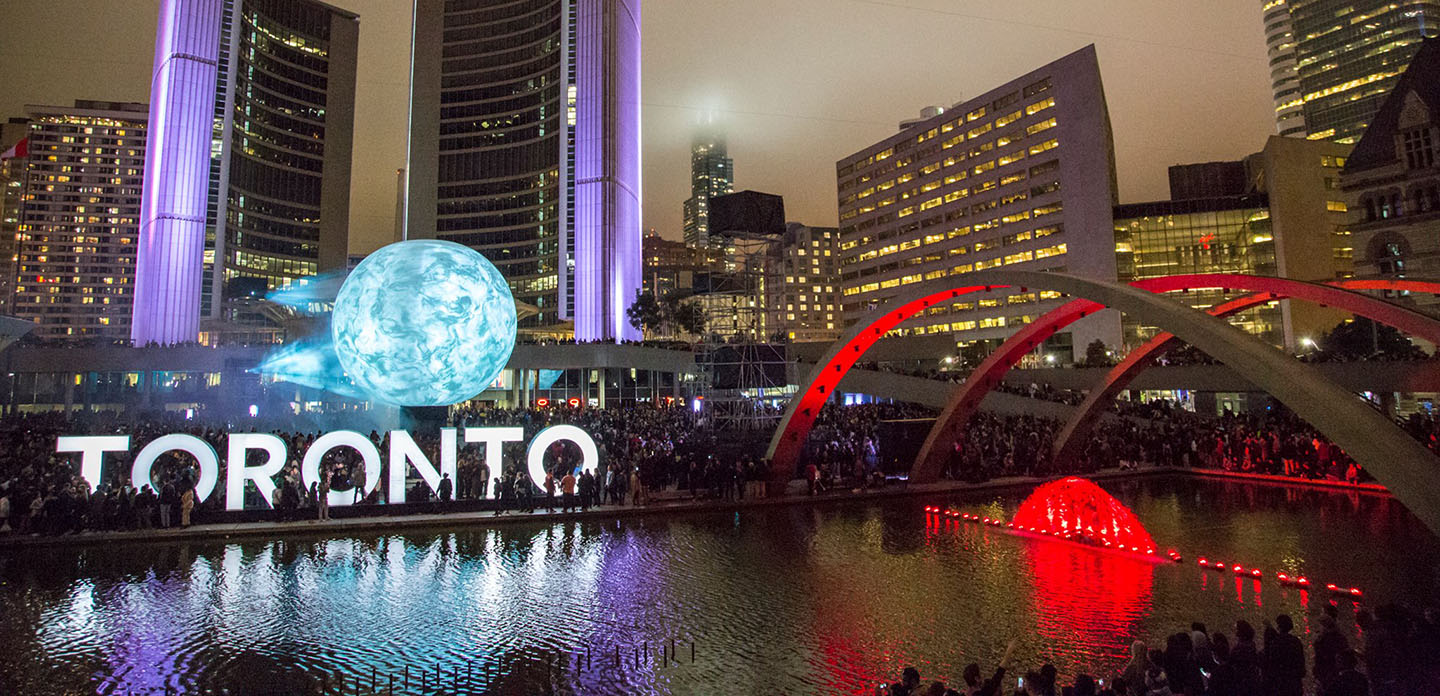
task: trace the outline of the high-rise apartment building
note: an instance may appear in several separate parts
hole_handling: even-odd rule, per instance
[[[1278,132],[1282,134],[1354,144],[1418,49],[1420,41],[1440,27],[1440,0],[1262,0]]]
[[[314,0],[166,0],[161,4],[152,90],[152,142],[146,165],[133,335],[136,343],[193,341],[203,334],[242,332],[248,340],[276,333],[242,301],[318,272],[343,269],[346,264],[358,31],[358,16]]]
[[[790,223],[783,237],[774,245],[772,253],[777,257],[777,271],[767,288],[770,319],[767,323],[771,334],[779,334],[792,342],[809,342],[832,341],[840,338],[844,325],[841,307],[840,264],[840,237],[838,229],[810,227],[797,223]]]
[[[709,203],[713,197],[734,193],[733,160],[728,157],[725,137],[717,131],[709,128],[696,135],[692,144],[691,155],[691,197],[684,202],[683,208],[684,242],[691,247],[712,247],[709,223]]]
[[[9,252],[13,257],[13,305],[9,313],[36,323],[35,336],[45,339],[83,339],[124,340],[129,338],[141,196],[146,151],[148,109],[146,105],[77,101],[73,107],[27,106],[28,126],[24,142],[28,155],[5,160],[19,183],[18,207],[5,209],[5,217],[17,219],[16,234]]]
[[[471,246],[489,258],[507,278],[516,300],[540,310],[521,324],[535,327],[573,320],[575,336],[584,341],[640,338],[624,315],[641,288],[640,169],[640,9],[636,0],[415,0],[412,57],[412,92],[406,218],[406,238],[439,238]]]
[[[1059,271],[1104,280],[1114,280],[1116,272],[1111,214],[1117,193],[1110,122],[1096,53],[1092,45],[930,117],[906,123],[902,131],[841,160],[837,165],[844,320],[853,322],[915,284],[947,277],[960,284],[967,273],[1003,267]],[[932,309],[895,329],[900,335],[947,334],[960,343],[1001,339],[1064,302],[1057,292],[1006,290]],[[1067,338],[1080,354],[1096,338],[1114,346],[1119,342],[1119,325],[1113,312],[1103,312],[1080,321],[1051,345],[1058,350]]]

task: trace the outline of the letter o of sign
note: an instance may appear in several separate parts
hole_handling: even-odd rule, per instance
[[[594,474],[599,461],[598,450],[594,441],[584,430],[572,425],[557,425],[542,430],[530,443],[527,455],[527,468],[532,484],[542,490],[545,477],[544,460],[545,454],[550,445],[562,440],[568,440],[578,444],[582,454],[581,471],[589,470]]]
[[[170,451],[182,451],[194,456],[199,467],[199,479],[196,484],[195,495],[197,503],[205,501],[216,487],[219,476],[219,468],[217,452],[207,442],[195,436],[184,434],[171,434],[157,438],[142,448],[136,456],[132,472],[132,486],[138,490],[147,485],[154,487],[154,483],[151,478],[151,471],[154,463],[161,454]]]

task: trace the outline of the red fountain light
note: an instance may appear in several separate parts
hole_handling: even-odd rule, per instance
[[[1022,504],[1013,521],[1019,527],[1101,546],[1114,546],[1139,553],[1146,552],[1153,554],[1157,545],[1132,511],[1091,481],[1074,477],[1070,477],[1039,486]]]

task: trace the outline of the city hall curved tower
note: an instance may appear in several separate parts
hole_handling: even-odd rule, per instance
[[[409,158],[404,227],[408,239],[439,238],[471,246],[489,258],[505,275],[517,300],[539,310],[524,322],[532,327],[552,327],[571,319],[577,340],[615,340],[639,338],[623,314],[638,293],[641,281],[640,182],[640,0],[415,0]]]
[[[142,204],[132,338],[136,344],[192,342],[224,331],[229,337],[253,342],[275,339],[278,330],[244,302],[300,278],[346,267],[358,32],[358,16],[313,0],[162,0],[152,90],[151,127]]]

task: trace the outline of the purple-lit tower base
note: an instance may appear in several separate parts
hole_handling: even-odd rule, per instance
[[[158,25],[137,259],[132,338],[137,345],[182,343],[198,340],[199,328],[208,178],[222,18],[223,0],[162,0]]]
[[[575,184],[576,195],[574,324],[577,341],[639,340],[641,333],[629,324],[625,312],[639,292],[642,280],[640,193],[641,174],[640,123],[641,29],[640,0],[578,0],[577,25],[577,106]]]

